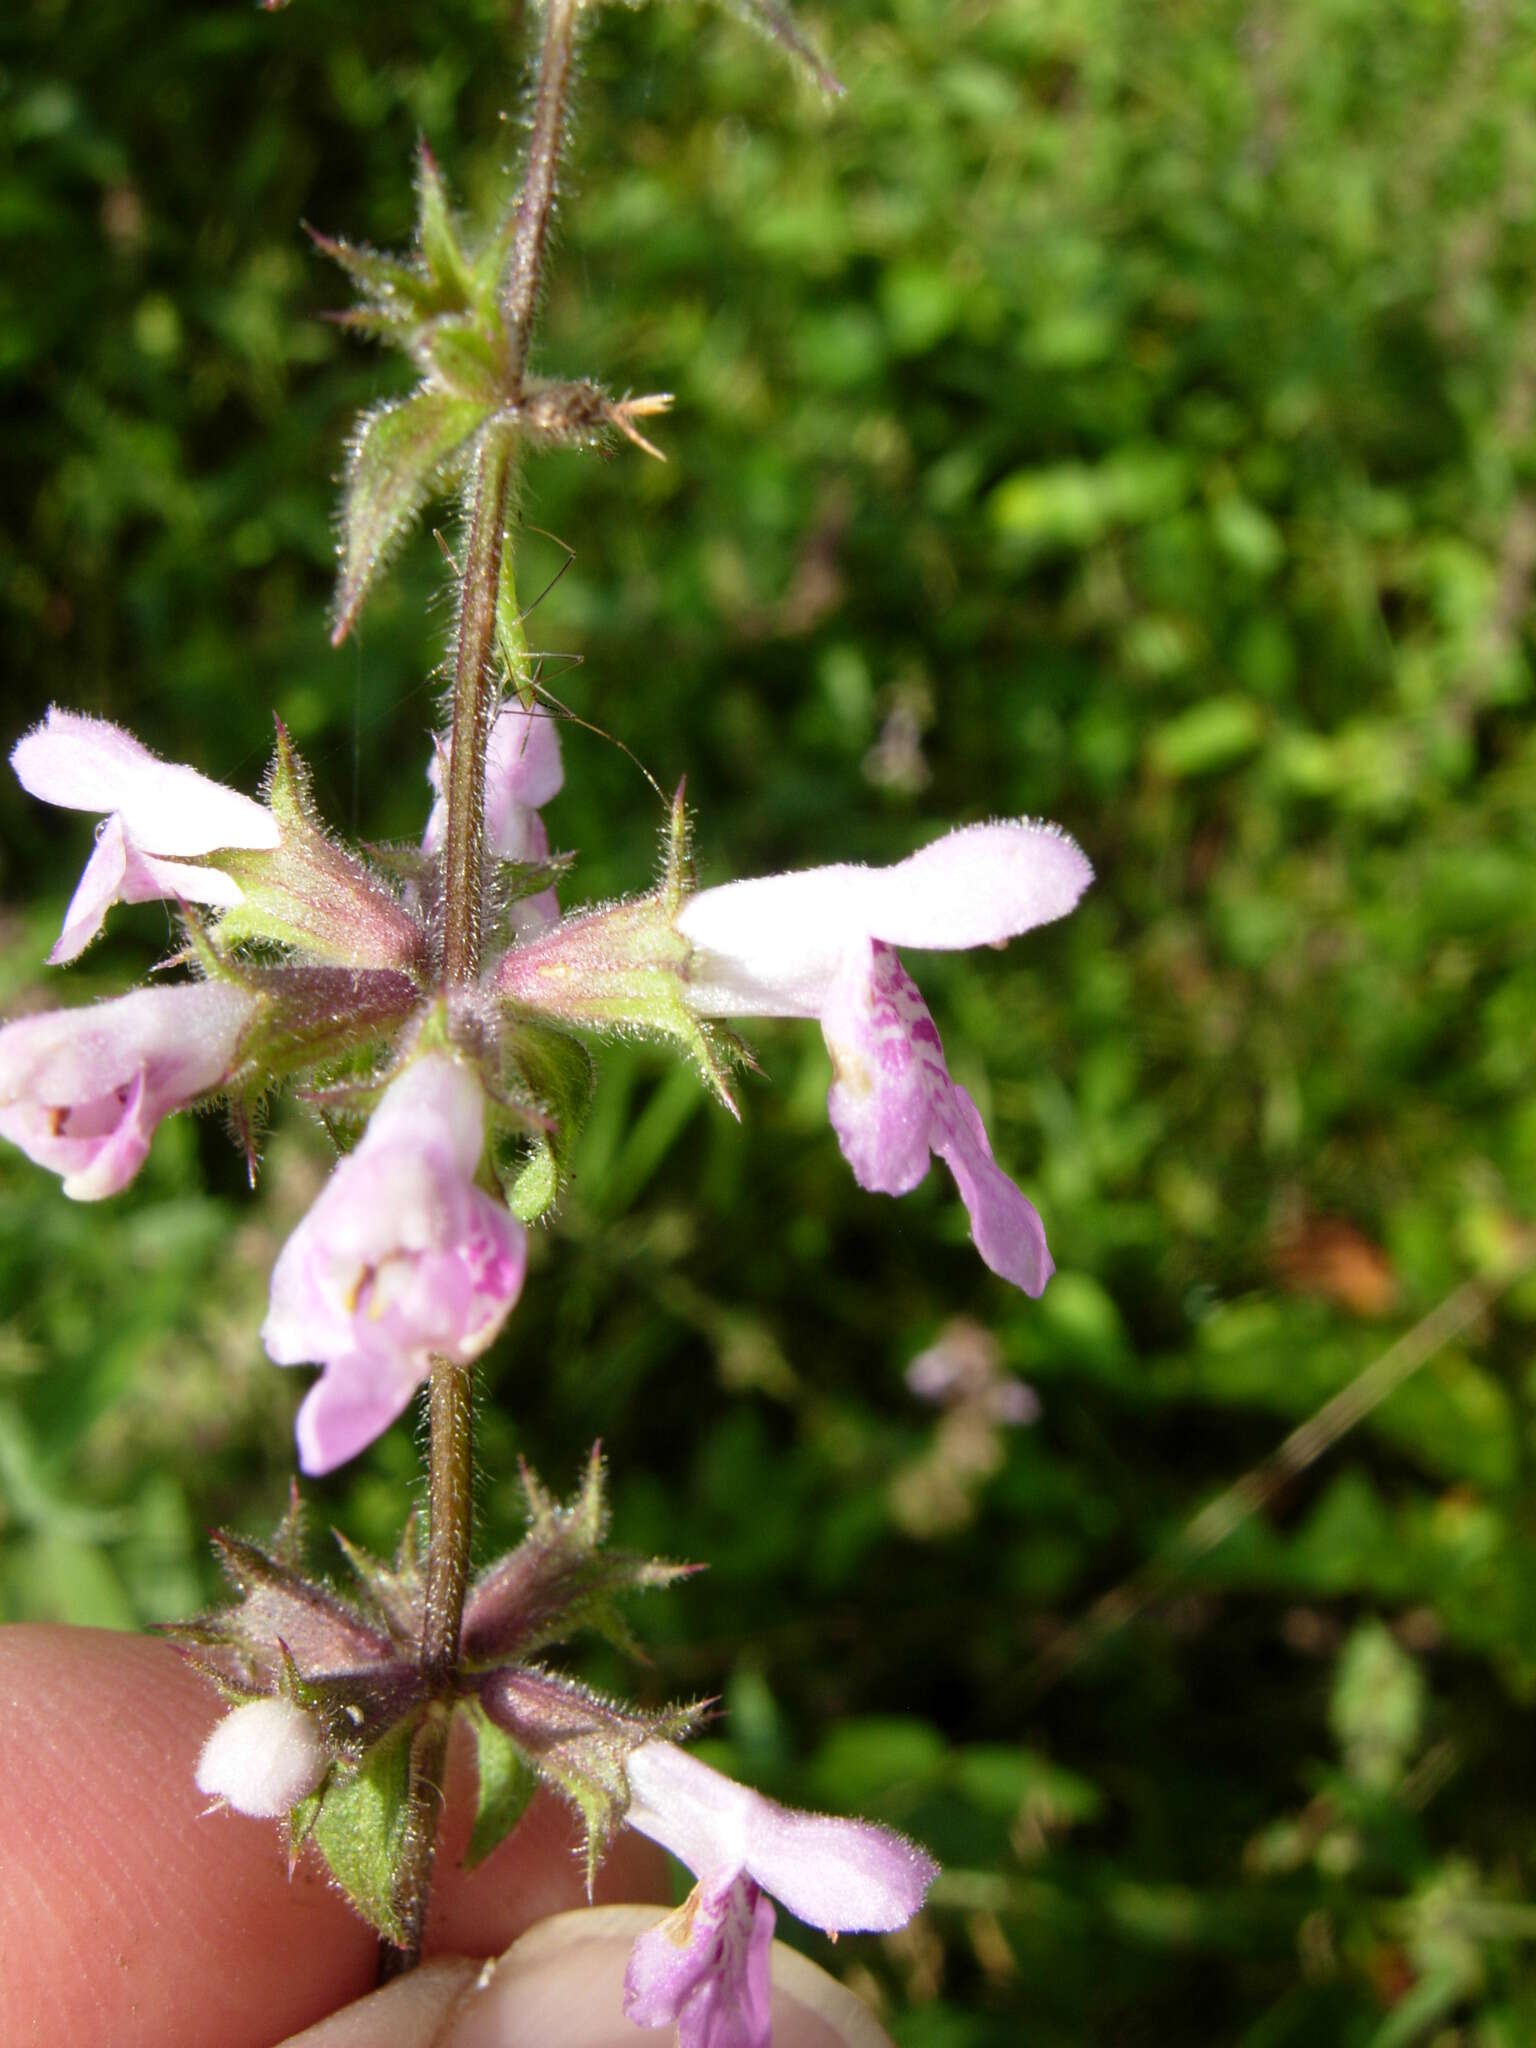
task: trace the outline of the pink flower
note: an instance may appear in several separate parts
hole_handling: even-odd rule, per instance
[[[815,1016],[834,1060],[828,1112],[858,1182],[873,1191],[902,1194],[921,1182],[934,1155],[949,1167],[970,1216],[974,1241],[989,1268],[1036,1296],[1054,1270],[1039,1216],[995,1162],[975,1103],[949,1075],[937,1029],[895,946],[944,950],[994,945],[1070,912],[1093,876],[1089,863],[1070,838],[1051,827],[1018,821],[959,829],[891,868],[838,866],[734,883],[692,896],[677,916],[677,929],[693,945],[686,1000],[697,1016]]]
[[[539,811],[564,785],[556,721],[544,710],[508,704],[499,711],[491,730],[486,756],[484,811],[487,856],[493,860],[531,866],[549,859],[549,838]],[[448,750],[439,746],[427,770],[435,798],[423,839],[423,851],[435,855],[446,842],[447,804],[442,781]],[[515,905],[512,925],[519,936],[528,936],[556,922],[559,912],[554,890],[546,890]]]
[[[320,1363],[325,1369],[300,1408],[297,1427],[301,1466],[311,1475],[327,1472],[359,1452],[392,1422],[428,1377],[434,1356],[468,1364],[492,1342],[522,1288],[526,1257],[525,1232],[503,1207],[474,1182],[483,1149],[484,1100],[478,1079],[447,1054],[429,1053],[414,1060],[389,1087],[355,1149],[339,1162],[325,1188],[277,1258],[262,1340],[277,1364]]]
[[[96,1200],[117,1192],[133,1179],[147,1155],[154,1129],[164,1116],[224,1084],[236,1064],[240,1042],[257,1009],[256,998],[232,984],[214,982],[151,988],[84,1008],[25,1017],[0,1028],[0,1132],[37,1163],[63,1175],[63,1193],[76,1200]]]
[[[800,1919],[829,1931],[890,1931],[904,1925],[918,1909],[937,1868],[927,1853],[890,1831],[867,1823],[792,1811],[724,1777],[674,1745],[651,1741],[631,1752],[626,1765],[631,1797],[625,1823],[667,1847],[701,1880],[681,1909],[636,1941],[626,1978],[624,2013],[641,2027],[676,2026],[679,2048],[769,2048],[769,1955],[775,1918],[769,1890]]]
[[[122,729],[96,718],[52,708],[43,723],[25,735],[12,750],[11,763],[24,788],[44,802],[104,815],[96,846],[66,913],[63,930],[49,957],[53,965],[73,960],[98,933],[113,902],[171,898],[229,907],[241,901],[240,886],[217,868],[196,864],[195,857],[226,849],[274,849],[279,843],[278,825],[265,807],[185,766],[163,762]]]

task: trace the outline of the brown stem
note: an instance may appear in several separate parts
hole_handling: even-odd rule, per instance
[[[578,0],[546,0],[545,26],[533,122],[522,189],[518,201],[513,241],[502,293],[502,306],[508,341],[508,389],[515,395],[522,391],[543,268],[549,222],[553,206],[569,96]]]
[[[381,1942],[379,1972],[381,1982],[413,1969],[419,1963],[429,1900],[451,1716],[451,1689],[457,1667],[473,1525],[473,1403],[471,1370],[438,1357],[429,1382],[428,1533],[424,1611],[420,1658],[422,1672],[443,1694],[429,1708],[413,1740],[405,1826],[396,1873],[395,1894],[403,1930],[401,1942]]]
[[[472,1535],[473,1388],[468,1370],[437,1358],[429,1384],[429,1534],[420,1668],[438,1692],[413,1740],[406,1821],[395,1885],[403,1939],[380,1944],[380,1979],[408,1972],[420,1961],[430,1890]],[[510,424],[492,420],[481,436],[472,484],[455,653],[444,865],[443,982],[450,988],[476,981],[482,955],[485,756],[498,693],[492,660],[516,439]],[[566,118],[578,0],[549,0],[526,173],[517,207],[502,301],[508,340],[507,393],[512,400],[521,395],[538,297]]]
[[[403,1931],[400,1944],[380,1939],[377,1979],[382,1983],[413,1970],[420,1962],[430,1897],[432,1866],[443,1802],[443,1788],[450,1723],[450,1709],[442,1703],[429,1709],[412,1741],[407,1812],[396,1877],[396,1897]]]
[[[429,1525],[425,1603],[421,1659],[423,1672],[439,1683],[451,1679],[457,1667],[462,1614],[468,1575],[473,1513],[473,1405],[471,1369],[439,1358],[434,1360],[429,1390]]]
[[[497,591],[512,472],[513,434],[498,421],[492,421],[483,432],[476,460],[460,597],[452,707],[444,876],[445,908],[442,973],[449,986],[475,981],[481,966],[485,753],[498,693],[491,663],[495,632]]]

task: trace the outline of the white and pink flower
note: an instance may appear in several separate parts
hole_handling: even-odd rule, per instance
[[[886,1932],[905,1925],[917,1911],[938,1868],[926,1852],[893,1832],[869,1823],[794,1811],[733,1782],[673,1744],[651,1741],[634,1750],[625,1762],[631,1797],[625,1823],[663,1845],[696,1873],[699,1883],[682,1907],[635,1942],[626,1979],[624,2012],[640,2027],[676,2026],[679,2048],[767,2048],[770,2041],[770,1953],[775,1917],[769,1891],[800,1919],[827,1932]]]
[[[917,1186],[935,1155],[949,1167],[968,1212],[977,1249],[992,1270],[1034,1296],[1040,1294],[1053,1268],[1039,1215],[995,1161],[975,1103],[949,1075],[934,1020],[896,953],[897,946],[944,951],[998,944],[1070,912],[1093,877],[1090,864],[1071,839],[1049,825],[1009,822],[964,827],[887,869],[843,865],[744,881],[704,891],[686,900],[675,923],[692,948],[685,999],[698,1017],[816,1017],[834,1062],[828,1113],[857,1180],[871,1190],[899,1195]]]
[[[475,1183],[484,1147],[484,1095],[470,1069],[447,1054],[429,1053],[416,1058],[387,1089],[356,1148],[338,1163],[321,1195],[285,1245],[274,1268],[262,1343],[278,1364],[319,1363],[325,1370],[301,1406],[297,1426],[301,1466],[310,1474],[325,1473],[358,1453],[394,1420],[429,1376],[434,1356],[467,1365],[492,1343],[521,1290],[526,1264],[526,1235],[502,1204]]]
[[[75,1200],[97,1200],[118,1192],[134,1178],[147,1155],[155,1128],[166,1115],[221,1087],[236,1067],[242,1040],[259,1007],[255,997],[232,983],[210,982],[151,988],[90,1006],[24,1017],[0,1028],[0,1133],[37,1163],[63,1176],[63,1193]]]
[[[184,765],[164,762],[127,732],[105,721],[55,708],[12,749],[11,764],[24,789],[42,801],[103,816],[96,844],[66,913],[63,930],[48,959],[55,965],[75,959],[98,933],[113,902],[176,899],[229,908],[243,899],[235,880],[201,858],[221,850],[277,848],[279,826],[267,808]]]
[[[540,706],[503,705],[493,724],[487,746],[484,792],[485,848],[487,859],[533,867],[549,859],[550,842],[540,811],[563,787],[563,770],[556,721]],[[430,855],[440,852],[447,837],[447,802],[443,784],[448,750],[440,745],[427,768],[435,798],[423,838],[423,851]],[[552,887],[514,905],[511,925],[518,936],[529,937],[558,921],[558,903]]]

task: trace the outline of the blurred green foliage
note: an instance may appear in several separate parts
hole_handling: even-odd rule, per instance
[[[1529,1716],[1536,1691],[1535,1280],[1517,1278],[1536,1179],[1536,770],[1528,600],[1536,558],[1536,10],[1529,0],[846,0],[814,21],[851,93],[824,113],[744,31],[694,7],[607,12],[593,24],[541,362],[676,397],[667,461],[550,459],[530,479],[520,575],[547,686],[576,712],[552,827],[590,897],[647,883],[663,814],[613,734],[669,786],[687,772],[705,879],[837,858],[897,858],[951,821],[1029,812],[1062,820],[1101,875],[1078,915],[1000,955],[918,963],[955,1067],[1044,1214],[1062,1274],[1035,1307],[985,1273],[942,1174],[900,1206],[858,1193],[824,1123],[825,1055],[809,1028],[765,1027],[739,1131],[655,1056],[611,1049],[570,1203],[537,1244],[526,1298],[487,1371],[482,1493],[487,1551],[516,1530],[515,1454],[566,1488],[594,1434],[612,1451],[620,1536],[713,1567],[637,1617],[656,1656],[642,1693],[720,1692],[728,1760],[786,1796],[874,1812],[926,1838],[948,1865],[932,1911],[908,1934],[830,1957],[883,2006],[901,2048],[1212,2043],[1513,2048],[1536,2037]],[[0,29],[0,562],[14,731],[54,699],[122,719],[163,752],[250,787],[278,710],[311,760],[331,819],[374,840],[417,833],[444,615],[435,546],[414,542],[342,653],[325,646],[335,472],[349,417],[404,377],[321,321],[343,299],[298,224],[389,242],[407,232],[418,131],[475,210],[505,189],[521,32],[499,0],[306,0],[275,20],[214,0],[14,0]],[[293,1113],[273,1131],[258,1200],[216,1126],[171,1126],[127,1198],[81,1210],[11,1153],[0,1162],[0,1612],[127,1626],[186,1612],[212,1591],[205,1526],[269,1527],[283,1504],[297,1384],[263,1362],[255,1337],[271,1258],[325,1171],[319,1138]],[[129,910],[67,983],[38,967],[85,851],[86,825],[3,791],[6,1006],[80,1000],[121,986],[165,945],[164,908]],[[1462,1284],[1491,1297],[1351,1431],[1210,1546],[1177,1540],[1193,1514]],[[1007,1428],[978,1396],[937,1415],[905,1390],[905,1366],[962,1314],[1043,1399],[1039,1423]],[[316,1495],[338,1525],[387,1546],[417,1481],[406,1428]],[[1093,1603],[1162,1556],[1138,1599]]]

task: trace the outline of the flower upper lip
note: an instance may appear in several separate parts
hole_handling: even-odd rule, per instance
[[[677,914],[677,928],[696,950],[689,969],[689,1005],[705,1016],[819,1016],[849,948],[866,938],[920,950],[960,950],[1002,942],[1069,913],[1093,878],[1091,865],[1072,839],[1051,825],[1012,821],[961,827],[888,868],[843,864],[729,883],[692,895]]]

